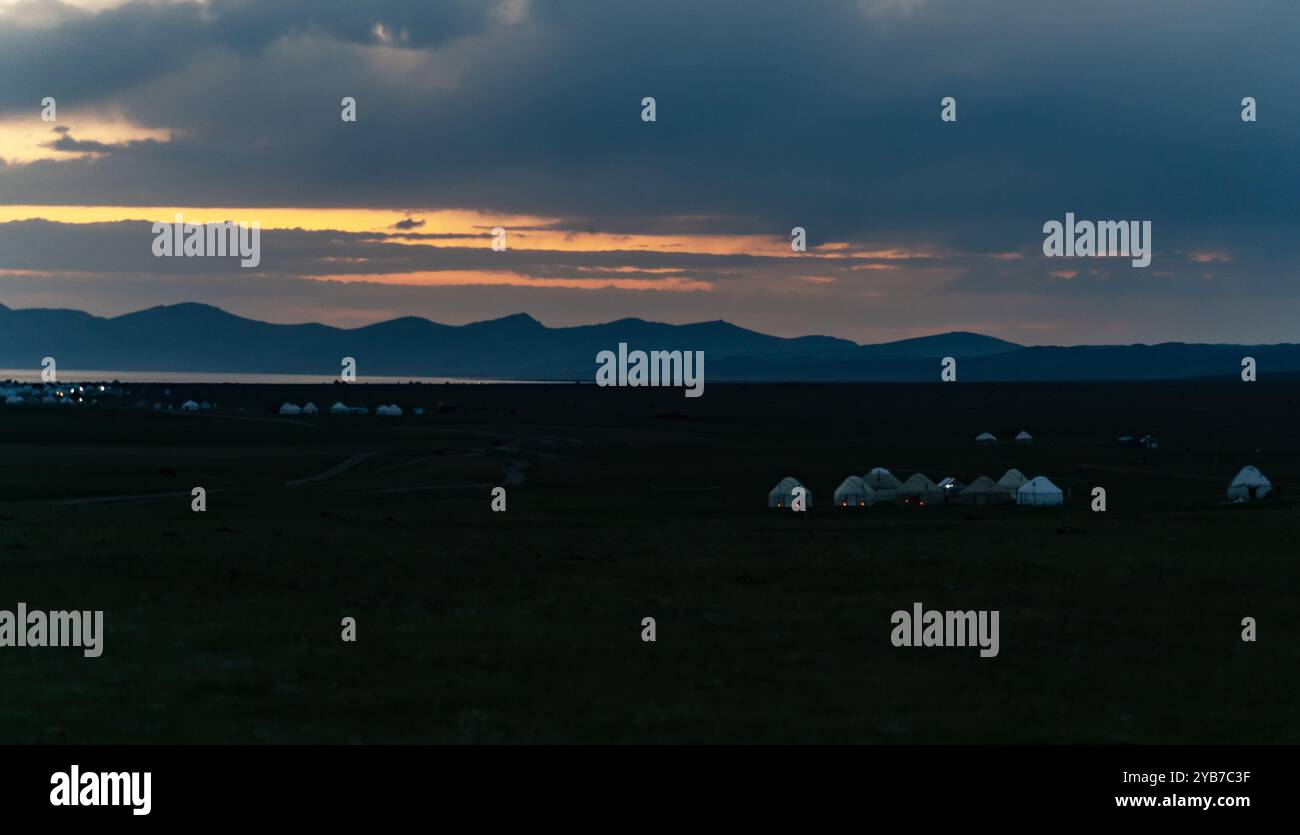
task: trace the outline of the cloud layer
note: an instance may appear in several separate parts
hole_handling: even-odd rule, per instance
[[[1246,329],[1266,340],[1297,339],[1287,305],[1294,300],[1299,174],[1292,146],[1300,121],[1293,85],[1299,7],[1285,2],[1248,2],[1228,8],[1159,0],[1066,6],[1017,2],[677,2],[386,2],[210,0],[206,2],[98,4],[99,12],[51,2],[0,4],[0,123],[40,127],[40,100],[54,95],[60,112],[44,160],[10,159],[0,170],[0,203],[11,205],[350,207],[401,212],[383,235],[267,231],[259,276],[181,259],[154,260],[130,226],[0,224],[0,302],[45,300],[95,310],[191,298],[287,319],[291,309],[334,321],[366,320],[413,307],[447,321],[526,310],[576,320],[631,314],[679,321],[721,317],[777,333],[828,332],[863,341],[959,327],[1030,342],[1228,340]],[[549,229],[609,236],[676,236],[662,251],[489,251],[487,239],[445,239],[420,213],[441,209],[545,219]],[[1151,269],[1042,258],[1042,224],[1070,212],[1085,218],[1152,220],[1155,251]],[[786,240],[795,225],[807,228],[811,250],[801,259],[691,252],[697,237]],[[507,272],[539,285],[467,288],[383,281],[383,274]],[[549,288],[545,283],[615,274],[624,286]],[[836,250],[909,252],[902,259],[835,258]],[[147,139],[97,136],[94,125],[127,124]],[[941,123],[939,101],[956,97],[958,122]],[[1243,96],[1259,102],[1259,122],[1240,120]],[[343,96],[357,99],[357,122],[339,120]],[[657,122],[640,120],[642,97],[657,98]],[[672,291],[672,281],[703,282],[708,291]],[[344,286],[319,279],[381,275]],[[665,282],[664,293],[632,281]]]

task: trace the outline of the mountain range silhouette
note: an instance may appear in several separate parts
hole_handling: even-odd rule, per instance
[[[0,304],[0,368],[39,368],[43,357],[53,356],[61,368],[173,372],[228,372],[338,375],[342,357],[356,357],[359,375],[468,377],[525,380],[592,380],[598,352],[627,342],[629,349],[704,351],[707,381],[891,381],[938,382],[942,357],[956,358],[959,381],[1130,380],[1217,377],[1239,379],[1242,357],[1255,357],[1261,378],[1276,372],[1300,372],[1300,344],[1242,345],[1188,343],[1068,346],[1026,346],[971,332],[953,332],[878,344],[861,344],[828,336],[775,337],[719,321],[674,325],[629,318],[601,324],[552,328],[523,313],[454,327],[415,317],[404,317],[353,329],[317,324],[274,324],[241,317],[209,305],[183,302],[107,318],[67,309],[12,309]]]

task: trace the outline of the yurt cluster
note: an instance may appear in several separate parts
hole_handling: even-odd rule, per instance
[[[1031,506],[1061,506],[1064,502],[1064,492],[1044,476],[1028,478],[1017,469],[1009,469],[998,480],[982,475],[965,484],[951,475],[936,483],[923,473],[915,473],[901,481],[888,468],[876,467],[863,476],[849,475],[833,492],[833,504],[842,508],[865,508],[880,504],[898,504],[921,507],[933,504],[956,503],[978,506],[1012,504]],[[774,508],[789,508],[793,506],[796,488],[804,487],[795,478],[785,477],[769,492],[768,505]],[[804,488],[804,508],[812,506],[812,491]]]
[[[171,386],[160,389],[161,399],[155,402],[140,400],[130,403],[124,398],[132,392],[118,382],[57,384],[49,383],[30,383],[11,380],[0,380],[0,405],[8,408],[32,406],[97,406],[109,398],[121,407],[151,410],[155,412],[213,412],[219,409],[215,401],[173,398]],[[419,406],[403,407],[395,403],[383,404],[373,407],[336,402],[326,408],[313,402],[304,403],[284,402],[277,406],[271,405],[268,411],[286,417],[343,416],[420,417],[426,415],[426,408]],[[457,414],[459,404],[439,402],[429,410],[438,415]],[[242,413],[246,409],[241,406],[237,410]]]
[[[7,380],[0,384],[0,400],[6,407],[27,406],[73,406],[97,404],[100,398],[121,398],[122,392],[117,384],[70,384],[64,385],[23,383]]]
[[[280,416],[314,416],[320,414],[326,414],[334,416],[344,416],[348,415],[361,416],[372,414],[387,417],[401,417],[405,415],[421,417],[427,413],[425,407],[415,407],[405,410],[397,404],[381,404],[372,411],[368,406],[348,405],[342,402],[336,402],[324,411],[310,401],[302,406],[286,401],[277,410]],[[439,401],[433,413],[440,414],[456,414],[460,408],[458,404]]]
[[[282,416],[295,416],[302,415],[311,416],[319,414],[320,410],[314,403],[308,402],[303,407],[293,403],[285,402],[278,408],[278,414]],[[341,402],[337,402],[329,408],[328,413],[332,415],[365,415],[370,414],[370,408],[363,406],[349,406]],[[401,417],[404,413],[403,409],[396,404],[379,405],[373,413],[380,416]],[[412,411],[415,416],[420,416],[424,414],[423,408],[417,408]]]
[[[977,506],[1006,505],[1012,504],[1034,507],[1055,507],[1064,505],[1066,494],[1045,475],[1030,478],[1015,468],[1008,469],[997,480],[983,474],[966,483],[954,476],[947,476],[936,483],[922,473],[914,473],[902,481],[886,468],[877,467],[862,476],[848,475],[833,492],[833,505],[840,508],[866,508],[881,504],[896,504],[921,508],[928,505],[953,503]],[[1255,466],[1245,466],[1230,482],[1226,498],[1232,503],[1242,503],[1278,494],[1270,482]],[[811,508],[814,493],[792,477],[785,477],[768,492],[768,507],[784,509],[795,507],[796,491],[802,496],[802,509]],[[987,432],[976,437],[976,445],[991,446],[997,443],[997,437]],[[1015,438],[1017,445],[1032,445],[1035,439],[1023,430]]]
[[[842,508],[865,508],[880,504],[901,504],[906,506],[923,507],[934,504],[955,503],[979,506],[1013,504],[1029,506],[1061,506],[1065,498],[1064,492],[1045,476],[1028,478],[1016,468],[1008,469],[997,481],[982,474],[966,484],[954,476],[943,477],[937,484],[923,473],[915,473],[900,481],[888,468],[876,467],[863,476],[851,475],[845,478],[833,493],[833,505]],[[801,487],[805,509],[812,505],[812,491],[805,488],[795,478],[785,477],[769,492],[768,506],[775,508],[792,508],[796,489]],[[977,446],[992,446],[997,444],[997,436],[984,431],[974,439]],[[1026,430],[1015,435],[1015,444],[1022,446],[1033,445],[1034,438]]]

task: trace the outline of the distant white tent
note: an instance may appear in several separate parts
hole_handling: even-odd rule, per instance
[[[39,402],[43,405],[56,405],[58,401],[53,395],[46,394]]]
[[[299,415],[302,411],[301,407],[291,403],[286,402],[280,407],[279,412],[280,415]]]
[[[313,402],[309,402],[302,407],[302,413],[306,415],[316,415],[319,411],[318,407]]]
[[[1158,442],[1156,438],[1149,434],[1143,436],[1138,442],[1141,447],[1153,449],[1158,448]]]
[[[1013,468],[1006,471],[1001,478],[998,479],[997,483],[1014,494],[1029,480],[1017,469]]]
[[[992,434],[987,432],[983,432],[975,438],[977,445],[986,446],[996,445],[998,439]]]
[[[376,415],[391,416],[401,416],[403,413],[401,408],[395,404],[390,405],[382,405],[376,408]]]
[[[848,476],[834,492],[834,504],[841,507],[866,507],[874,503],[874,491],[867,485],[863,479],[857,476]]]
[[[979,476],[958,494],[958,501],[962,503],[980,506],[1002,504],[1010,504],[1013,500],[1013,493],[995,482],[987,476]]]
[[[331,414],[337,415],[346,414],[349,412],[349,408],[344,404],[340,402],[337,402],[330,407],[329,412]]]
[[[1061,506],[1064,501],[1064,493],[1046,477],[1038,476],[1024,483],[1016,493],[1017,504],[1029,506]]]
[[[15,406],[24,405],[25,402],[22,397],[15,394],[6,398],[5,402],[7,406]]]
[[[1227,499],[1235,501],[1245,501],[1266,497],[1272,490],[1271,482],[1255,466],[1244,466],[1233,479],[1227,491]]]
[[[946,502],[955,500],[965,486],[957,477],[949,476],[941,480],[937,485],[943,494],[943,500]]]
[[[186,400],[180,407],[180,411],[199,411],[199,404],[193,400]]]
[[[784,477],[768,494],[768,507],[787,508],[791,506],[794,498],[793,490],[802,486],[799,481],[791,477]],[[804,496],[805,508],[811,507],[811,492],[805,489]]]
[[[1029,445],[1033,444],[1034,440],[1031,434],[1023,430],[1015,436],[1015,443],[1022,445]]]
[[[897,492],[903,485],[888,469],[878,467],[872,469],[862,480],[872,489],[875,501],[893,501],[897,496]]]
[[[915,473],[904,482],[898,492],[902,497],[918,499],[929,502],[938,501],[942,499],[943,492],[936,484],[923,474]]]

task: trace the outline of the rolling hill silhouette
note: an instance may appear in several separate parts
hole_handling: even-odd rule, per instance
[[[349,330],[320,324],[281,325],[247,319],[201,303],[182,303],[107,318],[62,309],[11,309],[0,304],[0,368],[38,368],[44,356],[54,356],[62,368],[175,372],[228,372],[338,375],[342,357],[355,357],[360,375],[477,377],[505,379],[592,380],[596,354],[626,341],[630,349],[704,351],[706,380],[717,381],[937,381],[941,357],[955,357],[961,381],[1133,380],[1202,377],[1237,378],[1243,356],[1254,356],[1262,372],[1300,372],[1300,346],[1173,343],[1115,346],[1027,347],[976,333],[955,332],[866,346],[827,336],[775,337],[719,321],[674,325],[629,318],[602,324],[550,329],[524,313],[455,327],[409,316]]]

